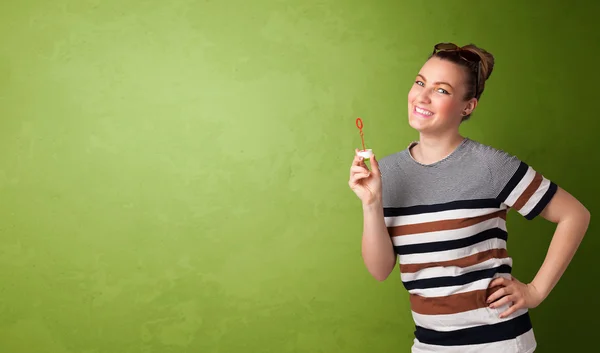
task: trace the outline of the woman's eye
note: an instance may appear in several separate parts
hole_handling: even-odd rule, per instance
[[[416,84],[417,84],[421,86],[424,86],[424,83],[422,81],[418,81],[417,79]]]
[[[438,88],[438,92],[444,94],[449,94],[449,92],[442,88]]]

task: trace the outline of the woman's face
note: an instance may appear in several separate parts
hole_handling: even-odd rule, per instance
[[[433,57],[424,64],[416,78],[408,95],[408,102],[409,124],[420,133],[440,135],[440,134],[457,132],[463,116],[472,112],[478,102],[474,99],[465,102],[464,98],[466,93],[466,73],[464,68],[450,61]]]

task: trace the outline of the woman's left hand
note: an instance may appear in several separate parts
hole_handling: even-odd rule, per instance
[[[502,287],[489,296],[487,302],[491,308],[496,308],[511,302],[513,303],[507,310],[500,314],[500,319],[509,316],[517,310],[524,308],[535,308],[544,300],[542,293],[532,284],[525,284],[511,276],[511,279],[502,277],[494,279],[491,283],[489,287],[502,286]]]

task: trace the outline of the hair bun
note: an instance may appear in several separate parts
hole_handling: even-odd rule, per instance
[[[477,46],[473,44],[469,44],[462,47],[463,50],[467,50],[476,54],[480,57],[481,61],[481,67],[480,78],[482,82],[486,80],[491,76],[494,66],[495,60],[493,55],[484,49]]]

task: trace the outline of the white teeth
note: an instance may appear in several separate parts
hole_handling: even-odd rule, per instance
[[[433,113],[429,111],[422,109],[418,107],[415,107],[415,109],[418,113],[423,114],[429,116],[433,115]]]

